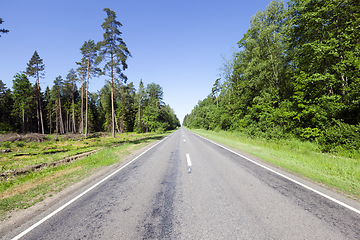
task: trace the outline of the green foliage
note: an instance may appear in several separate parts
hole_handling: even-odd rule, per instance
[[[301,133],[300,132],[300,137],[301,137],[307,140],[312,140],[320,136],[321,134],[321,130],[317,128],[311,128],[310,127],[306,128],[300,129]]]
[[[104,29],[103,40],[98,43],[98,46],[100,50],[100,54],[97,62],[101,61],[104,59],[106,60],[106,64],[104,66],[104,73],[108,73],[112,80],[124,80],[125,83],[128,78],[122,73],[127,67],[126,59],[131,55],[125,43],[121,37],[122,33],[119,29],[122,25],[117,19],[116,13],[108,8],[102,9],[107,13],[107,17],[101,26]]]
[[[0,32],[3,33],[7,33],[10,31],[6,29],[0,29]],[[4,21],[3,22],[2,18],[0,18],[0,23],[1,25]],[[1,34],[0,36],[1,38]]]
[[[324,130],[321,136],[318,140],[321,145],[323,151],[326,152],[334,151],[338,150],[342,148],[349,150],[356,150],[356,151],[360,150],[360,124],[356,125],[357,126],[347,124],[339,121],[335,121],[334,125]]]
[[[18,142],[15,142],[15,145],[18,147],[24,147],[25,145],[25,143],[20,141],[16,141]]]
[[[144,88],[141,80],[140,87],[137,93],[132,82],[126,85],[114,83],[114,97],[116,104],[116,126],[118,132],[130,132],[134,131],[147,132],[151,132],[173,130],[180,126],[180,123],[173,110],[163,102],[163,91],[160,85],[153,83],[149,84]],[[106,84],[99,92],[98,110],[104,118],[103,126],[105,130],[110,131],[111,129],[111,109],[110,84]]]
[[[278,140],[296,137],[301,140],[318,142],[322,151],[338,151],[342,149],[357,151],[360,143],[358,128],[360,121],[360,50],[358,38],[360,31],[360,13],[357,0],[346,1],[334,0],[326,1],[314,0],[290,0],[286,8],[283,2],[271,1],[266,10],[257,12],[250,20],[250,27],[238,44],[239,50],[235,55],[232,63],[227,62],[223,68],[224,84],[217,96],[219,81],[215,82],[210,95],[195,106],[191,113],[185,116],[183,125],[193,128],[239,131],[252,138],[273,139]],[[218,102],[213,102],[218,95]]]
[[[37,78],[37,85],[39,82],[39,77],[43,76],[42,70],[43,71],[45,70],[45,66],[43,62],[43,58],[42,60],[36,50],[30,60],[27,66],[25,74],[26,74],[29,76]]]
[[[14,121],[13,116],[11,113],[14,106],[14,101],[13,96],[11,93],[10,89],[7,88],[4,83],[0,80],[0,132],[4,132],[11,131],[16,127],[16,121]]]

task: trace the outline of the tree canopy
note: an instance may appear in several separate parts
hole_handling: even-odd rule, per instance
[[[138,91],[133,82],[129,82],[123,72],[127,69],[127,58],[132,56],[121,36],[120,28],[122,25],[117,19],[116,13],[105,7],[107,16],[102,24],[104,30],[103,39],[97,43],[93,40],[84,41],[80,49],[82,57],[80,61],[76,62],[77,70],[70,69],[64,80],[61,75],[55,78],[52,86],[46,86],[44,93],[40,87],[40,78],[44,77],[45,65],[36,50],[27,64],[25,71],[16,74],[13,79],[12,92],[0,79],[0,132],[23,132],[56,133],[60,134],[75,133],[87,134],[88,132],[111,131],[113,136],[117,133],[138,131],[139,132],[162,131],[175,129],[181,125],[172,108],[164,102],[162,86],[152,83],[145,86],[141,79]],[[96,92],[89,92],[89,79],[98,77],[101,73],[109,77],[101,89]],[[28,78],[33,77],[37,80],[32,84]],[[85,125],[84,122],[84,108],[85,110]],[[0,24],[4,23],[0,17]],[[5,33],[9,30],[5,30],[1,33]],[[79,89],[77,85],[80,81]]]
[[[219,97],[218,109],[215,102],[216,83],[208,97],[197,104],[190,114],[185,116],[183,124],[192,128],[217,129],[240,131],[245,133],[252,137],[262,137],[270,139],[276,139],[292,137],[319,142],[325,151],[341,146],[352,149],[359,149],[360,143],[360,64],[359,19],[360,9],[357,1],[352,0],[346,1],[332,0],[328,1],[312,0],[289,0],[287,7],[283,2],[272,1],[264,11],[257,12],[251,19],[249,29],[238,43],[239,48],[232,63],[226,66],[232,66],[232,70],[226,69],[224,81]]]

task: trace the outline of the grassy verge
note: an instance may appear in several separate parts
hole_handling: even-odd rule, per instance
[[[123,134],[118,136],[114,139],[107,137],[96,138],[100,141],[92,141],[96,144],[90,145],[87,149],[92,149],[102,147],[102,149],[91,155],[80,159],[69,164],[46,168],[39,171],[35,171],[25,175],[11,177],[10,179],[2,179],[0,183],[0,219],[2,220],[9,216],[8,213],[17,209],[25,209],[40,201],[89,176],[103,167],[108,166],[121,161],[123,157],[169,134],[133,134],[129,135]],[[30,163],[42,161],[39,154],[38,159],[34,158]],[[60,156],[56,156],[54,159],[64,157],[60,151]],[[57,144],[65,144],[67,140]],[[74,151],[69,151],[68,155],[74,153]]]
[[[360,159],[342,157],[331,154],[325,154],[320,152],[316,144],[311,142],[305,142],[295,139],[287,140],[269,141],[261,139],[251,139],[244,136],[241,133],[221,131],[217,132],[202,130],[197,130],[191,129],[191,131],[198,134],[234,149],[238,149],[251,154],[273,164],[302,176],[336,189],[356,199],[360,199]]]

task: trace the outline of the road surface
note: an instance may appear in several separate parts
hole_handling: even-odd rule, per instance
[[[99,179],[98,183],[87,186],[42,214],[6,235],[3,239],[70,239],[360,239],[360,216],[357,203],[350,202],[355,209],[335,202],[289,179],[277,174],[184,129],[180,129],[104,180]],[[314,187],[321,192],[330,192],[317,186]],[[315,185],[302,180],[296,180],[308,185]],[[331,192],[333,198],[343,198]],[[286,173],[284,175],[297,179]]]

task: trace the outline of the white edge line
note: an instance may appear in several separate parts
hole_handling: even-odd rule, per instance
[[[289,177],[280,173],[261,164],[253,160],[249,159],[249,158],[238,153],[228,148],[213,141],[199,135],[195,133],[192,133],[212,143],[241,157],[265,169],[280,176],[297,184],[326,198],[346,208],[355,212],[356,213],[360,214],[360,210],[357,209],[340,201],[325,194],[308,186]]]
[[[192,165],[190,158],[190,155],[188,154],[186,154],[187,159],[187,163],[188,167],[191,167]]]
[[[162,140],[143,152],[132,160],[120,168],[103,179],[95,184],[91,187],[72,199],[42,219],[28,228],[24,231],[12,239],[13,240],[17,240],[24,236],[31,231],[55,215],[80,198],[84,195],[89,192],[108,179],[129,165],[140,157],[147,152],[162,142],[173,134],[175,133],[175,132],[162,139]]]

